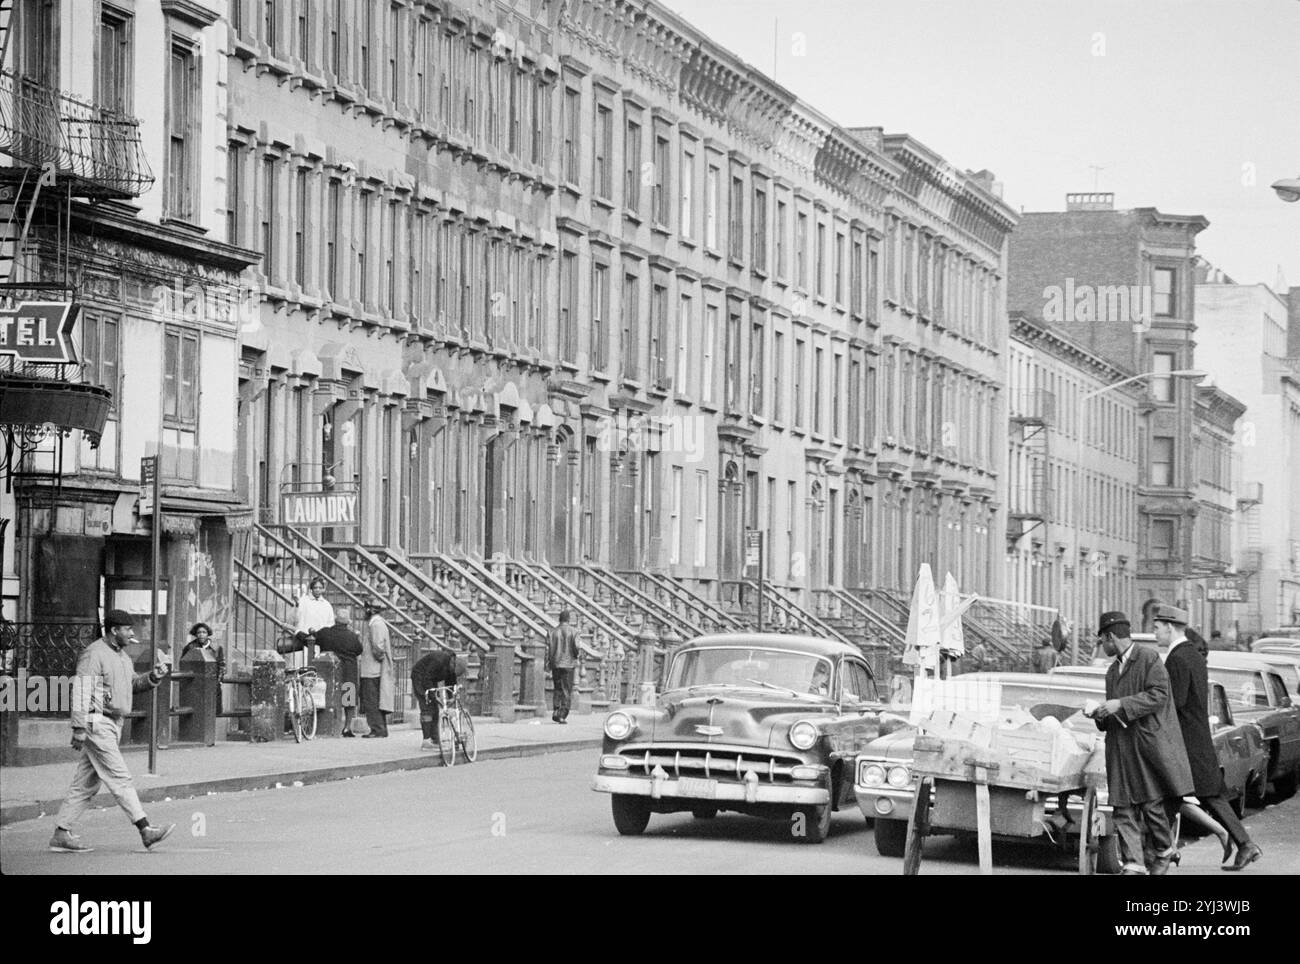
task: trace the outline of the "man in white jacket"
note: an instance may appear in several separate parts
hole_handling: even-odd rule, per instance
[[[147,673],[136,674],[126,647],[135,640],[134,618],[122,610],[110,610],[104,619],[104,635],[84,648],[79,657],[73,688],[72,725],[72,745],[81,755],[49,845],[52,851],[80,853],[92,851],[72,831],[103,783],[139,831],[145,848],[151,848],[171,834],[175,824],[157,828],[149,824],[120,750],[121,721],[132,706],[132,693],[157,687],[165,674],[157,665]]]

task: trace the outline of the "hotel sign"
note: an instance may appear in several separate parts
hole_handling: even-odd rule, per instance
[[[281,492],[281,524],[301,528],[329,527],[342,528],[356,528],[359,524],[359,493],[354,490],[344,490],[341,486],[326,490]]]
[[[1206,580],[1206,600],[1213,603],[1245,603],[1249,601],[1248,577],[1214,577]]]
[[[13,355],[22,363],[74,364],[77,360],[72,337],[77,310],[71,302],[24,302],[13,308],[0,308],[0,355]]]

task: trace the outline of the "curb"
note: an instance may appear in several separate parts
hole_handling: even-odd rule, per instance
[[[309,785],[425,768],[443,768],[439,754],[426,752],[419,755],[371,763],[342,765],[315,769],[242,776],[136,789],[141,803],[192,798],[209,794],[269,789],[285,784]],[[480,750],[477,761],[530,757],[568,751],[598,749],[603,742],[599,737],[593,739],[513,745]],[[61,797],[0,807],[0,826],[37,818],[57,812],[63,801]],[[115,807],[113,796],[102,792],[89,804],[93,809]]]

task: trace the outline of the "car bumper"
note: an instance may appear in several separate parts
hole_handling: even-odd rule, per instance
[[[699,795],[683,787],[682,781],[668,777],[660,779],[641,776],[602,774],[595,775],[592,785],[593,790],[609,793],[644,796],[654,799],[672,799],[733,802],[751,804],[766,804],[824,805],[830,802],[830,794],[827,788],[716,781],[713,788],[713,796]]]
[[[867,819],[889,819],[906,821],[910,819],[914,808],[915,788],[898,789],[855,785],[855,794],[860,810]]]

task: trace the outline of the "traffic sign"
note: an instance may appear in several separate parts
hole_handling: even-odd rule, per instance
[[[157,456],[141,458],[141,467],[138,514],[141,518],[152,515],[154,511],[155,476],[157,467]]]
[[[77,361],[72,333],[78,307],[70,302],[24,302],[13,308],[0,309],[0,355],[14,355],[20,362],[61,364],[71,364]]]

